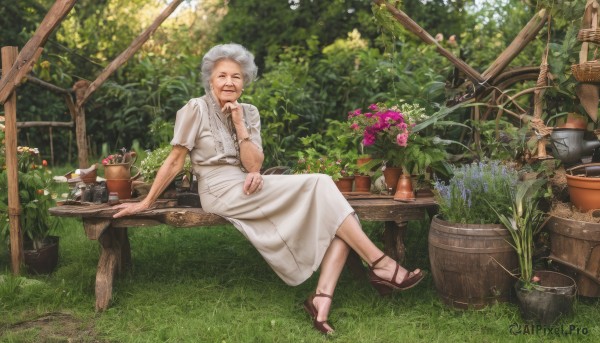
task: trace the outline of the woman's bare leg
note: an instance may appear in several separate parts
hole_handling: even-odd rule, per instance
[[[359,223],[354,215],[349,215],[344,221],[336,233],[336,235],[352,248],[364,260],[370,265],[371,265],[384,254],[367,236],[362,229]],[[394,274],[397,262],[388,257],[377,264],[373,272],[378,276],[387,280],[391,280]],[[407,276],[408,271],[401,266],[395,281],[399,283]],[[413,272],[418,272],[418,269]]]
[[[347,258],[350,250],[350,248],[342,239],[335,237],[327,249],[320,268],[320,274],[316,290],[316,294],[327,294],[333,296],[338,280]],[[326,321],[330,310],[332,299],[324,297],[314,297],[313,304],[317,309],[318,313],[317,318],[318,321]],[[328,329],[333,329],[329,327]]]
[[[321,269],[316,291],[317,294],[324,294],[333,295],[342,270],[344,266],[351,248],[357,252],[361,258],[370,265],[384,254],[365,234],[357,220],[353,215],[349,215],[344,221],[336,233],[337,238],[334,238],[327,250],[321,264]],[[380,277],[389,280],[393,277],[396,267],[397,262],[388,257],[377,264],[373,272]],[[318,311],[317,321],[326,321],[330,310],[332,299],[324,297],[314,297],[313,304]],[[408,271],[401,267],[395,281],[400,283],[407,275]]]

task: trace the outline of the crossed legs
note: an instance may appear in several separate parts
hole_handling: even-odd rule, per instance
[[[396,278],[395,282],[399,283],[409,275],[407,270],[401,267],[396,271],[397,265],[396,261],[388,257],[383,258],[379,263],[375,262],[385,254],[368,238],[362,229],[359,223],[354,215],[349,215],[343,222],[337,232],[335,237],[327,250],[322,261],[320,274],[316,290],[316,294],[324,294],[333,295],[336,285],[351,248],[365,261],[372,267],[374,263],[378,264],[373,268],[373,273],[379,277],[391,281],[396,273]],[[312,300],[314,306],[317,310],[316,320],[320,322],[326,322],[331,305],[332,299],[327,297],[316,297]],[[328,330],[333,331],[329,325],[325,323]],[[419,270],[415,270],[411,275],[419,272]]]

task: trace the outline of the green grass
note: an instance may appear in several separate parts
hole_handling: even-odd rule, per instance
[[[325,337],[313,330],[301,303],[316,285],[317,273],[301,286],[293,287],[285,285],[271,270],[252,246],[231,226],[206,228],[178,229],[165,226],[130,229],[133,267],[114,284],[113,301],[107,311],[98,314],[94,310],[94,281],[99,252],[98,242],[87,240],[79,220],[62,218],[59,267],[53,275],[16,278],[10,275],[8,253],[3,245],[0,250],[0,342],[321,342],[326,341],[357,342],[597,342],[600,338],[600,308],[596,299],[578,300],[575,305],[575,315],[550,328],[554,330],[573,325],[589,332],[569,335],[531,331],[532,327],[524,327],[516,304],[498,304],[479,311],[463,311],[450,309],[439,302],[430,276],[417,288],[385,298],[380,298],[364,278],[358,278],[345,269],[336,292],[330,319],[338,331],[333,337]],[[412,222],[407,239],[408,265],[428,268],[426,223]],[[379,223],[366,224],[366,231],[377,241],[382,228]],[[529,329],[529,334],[512,334],[511,329]]]

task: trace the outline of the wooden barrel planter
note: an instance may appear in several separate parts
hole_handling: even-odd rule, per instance
[[[506,240],[511,240],[509,231],[500,224],[461,224],[446,222],[435,216],[432,221],[429,233],[429,255],[433,279],[439,296],[444,303],[452,307],[462,309],[480,309],[488,305],[500,302],[505,302],[511,300],[511,291],[516,281],[506,270],[515,271],[518,267],[518,261],[516,253]]]
[[[550,231],[551,249],[551,253],[549,259],[560,264],[563,268],[563,272],[570,275],[575,279],[578,290],[578,294],[587,297],[600,297],[600,224],[557,217],[551,217],[545,227]]]

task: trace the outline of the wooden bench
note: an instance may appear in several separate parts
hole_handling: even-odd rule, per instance
[[[52,215],[60,217],[74,217],[81,218],[86,235],[91,240],[98,240],[101,247],[101,254],[98,263],[95,288],[96,300],[96,311],[106,310],[112,297],[112,287],[115,274],[121,274],[127,266],[131,265],[131,252],[127,228],[132,227],[149,227],[164,224],[175,227],[198,227],[230,224],[227,220],[217,215],[204,212],[201,208],[194,208],[176,207],[176,202],[163,200],[156,203],[156,207],[134,215],[117,219],[111,218],[117,210],[106,204],[76,204],[53,207],[49,211]],[[402,262],[405,256],[404,237],[408,221],[413,220],[423,220],[428,210],[432,215],[438,208],[433,198],[418,198],[412,202],[399,202],[384,196],[369,196],[359,197],[347,196],[350,203],[362,221],[380,221],[385,222],[385,226],[383,240],[385,253]]]

